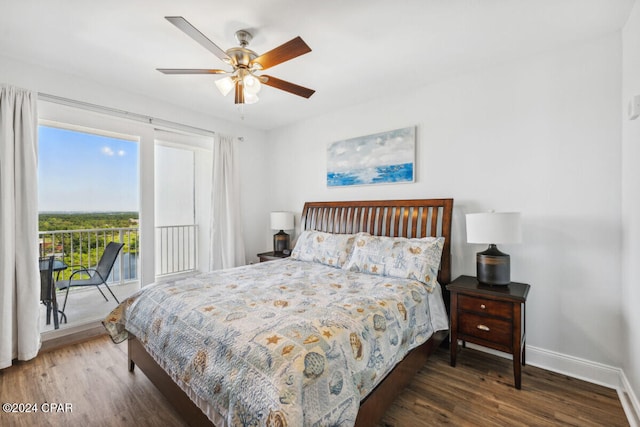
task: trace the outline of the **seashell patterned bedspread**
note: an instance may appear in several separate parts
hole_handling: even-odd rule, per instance
[[[433,323],[446,328],[446,315],[432,323],[432,312],[428,303],[433,297],[420,282],[346,271],[316,263],[285,259],[197,275],[189,278],[147,286],[119,305],[103,322],[115,343],[127,339],[127,331],[135,335],[180,386],[211,406],[228,426],[346,426],[354,424],[360,402],[409,350],[426,341],[434,331]]]

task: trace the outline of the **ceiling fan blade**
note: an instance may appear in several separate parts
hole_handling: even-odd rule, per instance
[[[223,74],[230,73],[226,71],[218,69],[171,69],[157,68],[156,70],[162,73],[167,74]]]
[[[235,104],[244,104],[244,92],[241,81],[240,80],[236,80],[235,85]]]
[[[299,56],[307,53],[311,51],[311,49],[299,36],[261,55],[254,59],[250,64],[251,65],[257,64],[264,70]]]
[[[314,94],[315,90],[307,88],[270,76],[266,75],[260,76],[260,80],[263,84],[283,90],[302,97],[308,98]]]
[[[219,58],[224,61],[229,61],[230,59],[224,50],[219,47],[193,26],[184,18],[180,16],[167,16],[166,19],[182,31]]]

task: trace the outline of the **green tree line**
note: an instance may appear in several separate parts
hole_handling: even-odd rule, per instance
[[[118,228],[137,227],[136,221],[138,220],[138,212],[94,212],[90,213],[39,213],[39,231],[49,231],[72,230],[86,229],[107,228]]]

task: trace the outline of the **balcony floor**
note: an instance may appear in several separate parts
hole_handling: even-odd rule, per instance
[[[100,321],[110,313],[117,305],[113,298],[105,287],[101,286],[102,290],[109,299],[107,302],[95,287],[81,288],[70,289],[65,313],[67,317],[67,323],[60,323],[60,330],[93,322]],[[139,281],[134,281],[123,284],[118,284],[110,285],[110,288],[121,302],[140,288]],[[40,303],[40,333],[54,331],[53,314],[49,325],[46,324],[46,307]],[[64,299],[65,292],[58,292],[57,297],[61,309]]]

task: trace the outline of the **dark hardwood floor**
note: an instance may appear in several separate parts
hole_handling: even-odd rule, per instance
[[[388,411],[379,426],[384,427],[452,425],[495,426],[551,426],[564,425],[587,426],[623,426],[628,425],[616,391],[530,366],[523,367],[522,390],[514,389],[511,361],[466,348],[459,354],[457,368],[449,367],[447,351],[439,349]],[[114,345],[107,336],[41,354],[36,360],[17,364],[0,372],[0,402],[37,404],[37,413],[0,413],[0,426],[180,426],[185,425],[167,401],[138,369],[131,375],[127,370],[126,344]],[[42,412],[53,407],[44,403],[62,404],[66,412]]]
[[[457,426],[623,426],[629,426],[616,390],[611,389],[527,365],[522,368],[522,390],[516,390],[513,385],[513,368],[510,360],[468,348],[459,349],[456,368],[449,366],[449,352],[441,348],[434,354],[407,389],[396,400],[392,408],[388,410],[380,425],[385,427],[450,425]]]
[[[127,371],[127,342],[117,345],[113,344],[108,336],[104,335],[98,338],[40,354],[35,360],[21,363],[0,371],[0,394],[2,403],[9,402],[34,403],[38,405],[45,403],[71,403],[72,412],[46,413],[40,410],[36,413],[0,413],[0,426],[109,426],[182,426],[186,425],[152,383],[137,369],[133,375]]]

